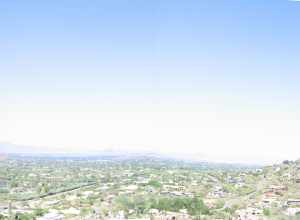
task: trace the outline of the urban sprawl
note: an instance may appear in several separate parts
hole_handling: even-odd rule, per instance
[[[240,165],[236,165],[205,163],[196,163],[150,157],[140,157],[127,159],[75,158],[60,158],[28,157],[12,155],[0,155],[0,219],[41,220],[76,220],[91,220],[95,219],[118,220],[126,219],[145,220],[187,220],[191,219],[200,220],[287,220],[300,219],[300,161],[286,161],[272,166],[256,167],[244,167]]]

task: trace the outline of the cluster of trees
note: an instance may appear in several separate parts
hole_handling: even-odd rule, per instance
[[[131,210],[135,210],[136,214],[143,214],[152,209],[157,209],[161,211],[171,211],[178,212],[182,209],[186,209],[190,215],[209,214],[209,209],[205,205],[200,197],[196,197],[192,198],[188,197],[169,197],[165,196],[157,197],[133,196],[120,196],[117,200],[117,206],[119,209],[127,211]]]
[[[8,218],[0,214],[0,220],[12,219],[17,220],[34,220],[38,217],[42,216],[48,212],[48,210],[39,208],[33,211],[33,213],[17,213],[13,214],[10,218]]]
[[[150,180],[148,183],[148,185],[154,187],[154,188],[158,188],[162,187],[162,185],[159,181],[155,180]]]

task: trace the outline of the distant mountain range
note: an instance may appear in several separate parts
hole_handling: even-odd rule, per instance
[[[126,150],[110,148],[106,149],[96,150],[81,152],[71,153],[67,152],[53,151],[45,151],[44,148],[40,147],[27,146],[23,145],[19,145],[8,143],[0,143],[0,153],[5,154],[16,154],[31,155],[58,156],[85,157],[89,157],[98,155],[110,157],[120,157],[118,156],[127,157],[147,155],[158,156],[160,155],[149,152],[142,152]]]
[[[0,153],[11,154],[30,154],[43,153],[42,151],[35,147],[19,145],[17,145],[9,143],[2,143],[4,142],[0,143]]]
[[[42,151],[36,147],[16,145],[7,143],[0,143],[0,155],[8,155],[12,157],[32,158],[33,159],[37,158],[48,159],[64,159],[97,160],[102,160],[120,162],[124,161],[128,162],[141,163],[154,162],[159,163],[172,164],[176,164],[180,166],[193,166],[197,168],[205,169],[209,168],[210,169],[251,169],[258,168],[261,166],[254,165],[223,163],[219,163],[189,159],[186,155],[181,157],[177,155],[160,154],[151,152],[142,152],[114,149],[108,149],[96,151],[81,153],[62,153],[48,152]]]

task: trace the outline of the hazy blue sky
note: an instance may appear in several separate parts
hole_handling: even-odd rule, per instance
[[[0,8],[0,142],[6,142],[38,146],[46,151],[82,151],[88,145],[90,150],[106,148],[128,148],[177,153],[188,152],[205,159],[230,161],[263,162],[277,161],[286,158],[294,159],[300,156],[300,139],[298,135],[300,128],[300,60],[300,2],[283,0],[189,1],[140,1],[136,0],[128,1],[65,1],[61,0],[41,1],[2,1]]]

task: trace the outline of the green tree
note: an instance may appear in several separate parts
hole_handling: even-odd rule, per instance
[[[160,188],[162,185],[159,181],[155,180],[151,180],[148,182],[148,186],[149,185],[155,188]]]
[[[266,216],[270,216],[271,213],[270,209],[266,208],[263,209],[263,214]]]
[[[33,212],[35,216],[41,216],[45,215],[48,211],[47,209],[38,208],[33,211],[35,212]]]

